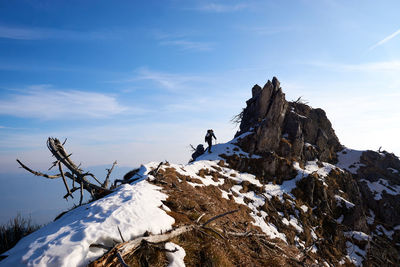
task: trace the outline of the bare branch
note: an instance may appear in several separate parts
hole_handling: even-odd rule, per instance
[[[74,187],[70,190],[71,194],[71,198],[72,197],[72,193],[73,193],[81,188],[79,187]],[[69,195],[69,193],[68,193],[62,198],[67,198]]]
[[[18,159],[16,160],[21,166],[21,167],[25,169],[33,174],[37,176],[41,176],[49,179],[55,179],[61,177],[61,174],[54,175],[50,175],[35,171],[29,168],[25,165],[19,160]]]
[[[58,165],[59,161],[57,160],[53,162],[51,167],[48,169],[49,171],[54,167]]]
[[[204,212],[203,215],[202,213],[196,221],[196,223],[199,223],[201,219],[205,214]]]
[[[120,254],[118,251],[117,256],[120,262],[123,267],[129,267],[125,262],[121,254]]]
[[[65,186],[67,191],[67,195],[63,198],[67,199],[68,196],[72,196],[70,197],[73,198],[72,194],[69,188],[66,180],[64,174],[61,163],[59,162],[58,161],[59,170],[63,180]]]
[[[83,197],[83,180],[81,180],[80,187],[80,201],[79,205],[82,205]]]
[[[230,122],[236,125],[239,125],[241,122],[244,114],[244,110],[246,109],[242,109],[242,111],[238,114],[234,116],[233,117],[230,121],[232,121]]]
[[[85,176],[89,176],[93,178],[99,185],[102,185],[100,181],[96,178],[94,174],[87,172],[83,174],[83,178]]]
[[[71,175],[65,175],[70,178],[75,179],[72,177],[76,176],[76,181],[80,183],[83,188],[90,192],[95,199],[99,195],[103,195],[112,191],[101,187],[91,183],[84,176],[92,176],[101,186],[101,183],[95,178],[93,174],[87,173],[83,173],[70,158],[71,154],[68,154],[60,142],[57,138],[48,138],[47,143],[48,148],[50,151],[56,158],[59,161],[71,171]]]
[[[160,162],[156,169],[154,169],[148,173],[150,174],[148,175],[151,175],[155,177],[157,174],[160,168],[163,164],[163,162]]]
[[[99,248],[101,248],[107,250],[113,249],[111,248],[113,247],[109,247],[102,244],[92,244],[88,247]]]
[[[224,213],[211,218],[212,219],[210,219],[201,226],[205,227],[208,224],[217,219],[225,216],[236,212],[240,210],[238,209],[230,211]]]
[[[118,244],[112,249],[100,258],[88,265],[93,267],[100,266],[106,267],[115,265],[118,258],[118,253],[122,257],[132,253],[134,251],[144,242],[151,243],[158,243],[165,242],[173,238],[193,230],[196,230],[219,241],[215,236],[210,235],[202,230],[208,230],[212,231],[222,238],[227,239],[213,229],[205,226],[209,223],[217,219],[233,213],[239,210],[233,210],[216,216],[212,218],[202,225],[192,224],[194,225],[187,225],[181,226],[170,231],[166,233],[162,234],[146,236],[139,237],[129,241]]]
[[[54,179],[62,177],[67,193],[64,197],[66,200],[70,195],[73,199],[72,193],[77,190],[80,186],[81,194],[80,205],[83,200],[83,189],[87,190],[91,195],[93,199],[97,199],[106,195],[112,191],[106,187],[102,186],[102,183],[91,173],[85,172],[78,167],[70,158],[73,153],[67,153],[63,146],[65,144],[66,140],[62,143],[56,138],[49,137],[47,140],[47,146],[52,155],[56,158],[52,165],[49,169],[50,171],[53,167],[58,166],[60,173],[55,175],[51,175],[32,170],[17,159],[18,164],[23,168],[33,174],[37,176],[41,176],[50,179]],[[69,188],[66,177],[72,180],[72,192]],[[94,184],[89,181],[87,176],[92,177],[99,185]],[[110,169],[107,177],[109,178],[110,174],[114,166]],[[75,189],[75,183],[76,181],[79,185]],[[68,169],[63,171],[63,165]]]
[[[209,230],[213,232],[223,239],[226,239],[224,236],[215,230],[211,228],[203,226],[204,229]]]
[[[117,226],[118,231],[121,238],[122,242],[125,242],[125,239],[124,239],[120,230],[119,226]]]
[[[117,163],[117,161],[114,161],[114,162],[111,168],[109,169],[107,169],[107,175],[105,180],[103,184],[102,185],[103,188],[107,188],[109,187],[110,179],[111,172],[112,172],[114,168]]]

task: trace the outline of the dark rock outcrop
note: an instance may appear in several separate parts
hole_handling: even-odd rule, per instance
[[[366,211],[371,210],[375,216],[375,221],[380,222],[388,229],[393,228],[400,224],[400,195],[395,193],[400,191],[400,162],[399,158],[392,154],[385,151],[381,152],[377,152],[368,150],[361,155],[360,161],[363,165],[357,172],[358,183],[362,194]],[[376,191],[372,190],[376,187]]]
[[[342,149],[342,147],[325,113],[322,109],[314,109],[309,106],[298,101],[294,102],[289,102],[285,100],[285,95],[282,91],[279,80],[275,77],[271,81],[268,81],[263,88],[257,85],[252,88],[252,98],[246,101],[247,106],[243,111],[240,129],[235,136],[251,131],[254,133],[247,136],[240,142],[242,149],[250,153],[263,155],[273,152],[282,157],[294,158],[299,161],[304,161],[317,159],[327,162],[334,162],[338,159],[336,153]]]
[[[318,222],[322,227],[322,235],[337,248],[346,246],[342,243],[353,231],[368,234],[373,242],[357,241],[359,246],[367,249],[371,258],[366,259],[365,264],[376,263],[377,259],[384,259],[393,266],[400,262],[397,246],[400,242],[400,159],[393,154],[386,152],[365,151],[361,155],[359,162],[355,162],[360,167],[356,173],[334,168],[327,176],[322,177],[316,171],[297,182],[297,188],[292,191],[296,198],[309,206],[314,208],[313,213],[316,217],[323,220]],[[240,128],[234,137],[239,137],[237,144],[245,151],[253,155],[260,155],[254,158],[227,157],[226,161],[233,169],[254,174],[264,183],[274,183],[281,184],[286,180],[292,180],[296,172],[293,167],[294,162],[299,163],[301,168],[312,161],[320,167],[325,163],[336,164],[338,160],[338,152],[344,148],[340,143],[325,112],[320,108],[315,109],[298,100],[291,102],[286,101],[278,80],[274,77],[272,81],[268,81],[263,88],[257,85],[252,88],[252,96],[246,103],[246,108],[242,111]],[[336,254],[335,249],[329,248],[326,253],[332,255]]]

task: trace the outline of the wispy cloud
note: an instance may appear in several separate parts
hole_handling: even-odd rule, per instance
[[[128,110],[128,108],[120,104],[114,96],[98,93],[74,90],[57,90],[48,85],[31,86],[24,91],[7,95],[0,100],[0,115],[9,115],[19,117],[44,119],[48,120],[61,118],[65,119],[90,118],[101,118],[108,117],[119,114]]]
[[[281,33],[285,32],[289,32],[295,30],[295,28],[294,27],[284,26],[275,26],[255,27],[251,27],[239,26],[238,29],[247,32],[254,33],[258,35],[272,35]]]
[[[394,38],[398,35],[400,34],[400,29],[386,37],[369,48],[369,50],[372,50],[379,46],[380,46],[386,43]]]
[[[192,38],[188,35],[192,35],[193,34],[175,33],[168,33],[157,31],[155,31],[151,36],[157,40],[159,45],[166,46],[174,46],[178,48],[183,50],[198,51],[208,51],[213,49],[214,47],[214,43],[202,41],[195,41],[191,40]]]
[[[201,11],[209,12],[222,13],[233,12],[242,10],[248,7],[248,5],[244,3],[230,4],[211,3],[207,3],[199,6],[193,9]]]
[[[58,29],[47,28],[29,27],[22,27],[8,26],[0,25],[0,38],[6,39],[25,40],[35,40],[50,39],[73,40],[93,40],[111,38],[109,37],[113,36],[111,32],[98,32],[94,31],[90,32],[83,32],[70,30]]]
[[[392,60],[394,61],[385,61],[354,64],[329,63],[319,62],[314,62],[308,64],[312,66],[313,66],[326,68],[337,71],[348,71],[371,72],[399,72],[400,70],[400,61],[396,60]]]
[[[194,82],[199,82],[204,81],[204,77],[192,75],[181,74],[177,74],[150,70],[146,68],[141,68],[136,71],[136,77],[130,81],[141,80],[148,80],[156,83],[166,89],[173,91],[182,89],[186,87]]]
[[[213,45],[212,43],[191,41],[183,39],[177,39],[173,40],[168,40],[160,41],[159,44],[162,45],[171,46],[175,46],[180,48],[184,50],[201,51],[208,51],[213,49]]]

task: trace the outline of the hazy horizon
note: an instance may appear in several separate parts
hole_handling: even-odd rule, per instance
[[[262,86],[274,76],[278,77],[287,100],[294,100],[301,96],[311,105],[325,110],[341,143],[350,148],[362,150],[380,148],[400,156],[400,142],[397,137],[400,130],[400,111],[397,106],[400,99],[400,22],[398,18],[399,1],[377,1],[301,0],[288,2],[276,1],[186,1],[180,0],[162,1],[123,1],[112,4],[108,1],[17,1],[1,3],[0,15],[0,180],[2,184],[0,200],[7,204],[1,210],[0,222],[12,217],[19,211],[24,215],[31,213],[33,219],[48,218],[52,208],[55,213],[72,205],[61,198],[64,191],[62,182],[36,177],[18,168],[15,158],[20,159],[35,170],[45,171],[49,168],[52,160],[46,146],[46,139],[50,136],[68,140],[66,147],[73,155],[75,161],[99,171],[117,160],[121,173],[146,162],[166,160],[177,163],[187,163],[191,153],[189,144],[195,145],[203,142],[206,129],[213,128],[220,143],[232,139],[237,129],[229,120],[243,109],[254,84]]]

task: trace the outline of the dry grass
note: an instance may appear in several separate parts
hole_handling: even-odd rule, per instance
[[[163,203],[171,209],[169,213],[175,220],[174,227],[186,224],[193,224],[204,212],[205,216],[200,221],[205,222],[212,217],[230,210],[238,209],[239,211],[212,222],[209,226],[224,236],[223,238],[211,230],[189,232],[175,238],[171,241],[183,247],[186,253],[185,262],[186,266],[294,266],[299,265],[288,258],[298,254],[297,248],[291,246],[289,247],[280,240],[274,240],[279,246],[284,247],[288,257],[282,256],[282,253],[267,246],[263,240],[267,237],[250,236],[246,237],[234,237],[223,233],[226,232],[245,232],[251,230],[256,233],[263,233],[260,229],[252,224],[253,218],[249,215],[250,211],[248,207],[222,197],[220,189],[229,190],[236,182],[224,176],[225,182],[219,187],[211,186],[193,187],[186,182],[187,180],[171,168],[165,170],[161,170],[154,182],[163,187],[170,197]],[[222,176],[213,170],[203,169],[198,172],[199,177],[209,175],[215,178]],[[261,191],[258,187],[243,181],[243,190]]]
[[[20,215],[18,215],[7,223],[3,225],[0,225],[0,254],[10,249],[17,244],[18,241],[25,236],[35,231],[42,226],[33,224],[30,218],[24,218]]]

